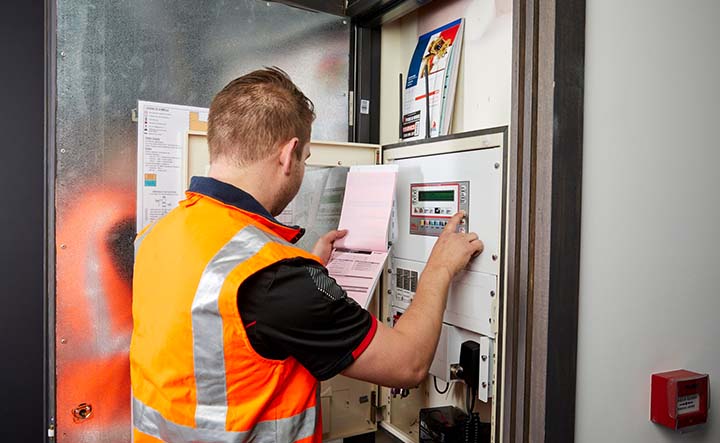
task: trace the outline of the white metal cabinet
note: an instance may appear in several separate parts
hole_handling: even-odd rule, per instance
[[[394,314],[400,314],[412,303],[412,292],[399,287],[397,277],[398,269],[415,270],[419,279],[436,237],[412,235],[407,221],[411,210],[410,184],[421,182],[468,181],[470,186],[468,230],[478,232],[485,245],[485,251],[453,282],[444,321],[443,333],[431,372],[442,380],[449,380],[449,364],[457,363],[459,356],[459,343],[467,339],[479,341],[484,359],[479,370],[479,402],[476,408],[483,420],[495,422],[495,411],[500,401],[494,384],[496,370],[502,358],[497,341],[502,335],[497,326],[502,304],[503,270],[503,227],[505,223],[503,197],[507,127],[458,136],[384,147],[378,145],[324,142],[311,142],[311,156],[306,164],[311,167],[342,167],[393,162],[400,166],[393,219],[393,246],[383,280],[369,308],[371,312],[391,327]],[[438,394],[433,387],[432,375],[421,386],[402,393],[339,375],[321,384],[324,438],[330,440],[375,431],[378,423],[403,441],[418,442],[418,416],[420,408],[451,404],[464,409],[464,388],[456,382],[445,395]],[[205,174],[207,170],[207,143],[204,133],[195,131],[188,134],[185,171],[186,177]]]

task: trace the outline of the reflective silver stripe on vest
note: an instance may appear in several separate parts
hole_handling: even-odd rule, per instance
[[[259,443],[291,443],[312,436],[315,430],[318,415],[317,410],[318,406],[310,408],[292,417],[271,421],[259,422],[251,431],[243,432],[234,432],[212,429],[201,429],[177,424],[166,419],[156,410],[150,407],[133,397],[132,412],[133,426],[141,432],[166,442],[221,443],[242,443],[246,442]]]
[[[156,222],[152,222],[144,231],[141,236],[137,236],[134,242],[134,254],[136,258],[137,256],[140,245],[145,238],[152,230],[153,229]]]
[[[206,429],[225,430],[227,411],[226,373],[224,363],[224,348],[223,321],[218,305],[221,289],[227,277],[233,269],[259,252],[261,248],[271,240],[265,233],[253,226],[247,226],[238,232],[208,263],[200,279],[192,305],[192,323],[194,364],[197,398],[196,418],[196,427]]]

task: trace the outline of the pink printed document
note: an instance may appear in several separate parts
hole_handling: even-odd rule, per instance
[[[340,221],[337,229],[347,229],[348,233],[345,237],[335,242],[335,247],[327,266],[329,273],[347,293],[352,298],[364,308],[368,306],[378,282],[388,254],[388,230],[393,204],[398,169],[397,165],[383,165],[379,166],[352,166],[348,174]]]

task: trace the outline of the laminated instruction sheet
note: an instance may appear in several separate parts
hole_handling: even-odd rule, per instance
[[[137,170],[137,231],[154,222],[176,207],[179,201],[184,198],[183,173],[185,146],[188,130],[207,131],[208,109],[205,108],[144,101],[139,101],[138,105]]]
[[[348,174],[338,229],[348,229],[347,235],[335,242],[335,248],[327,265],[328,272],[346,292],[352,298],[364,308],[368,306],[381,275],[388,253],[388,230],[394,199],[398,169],[398,165],[381,165],[377,166],[352,166]]]

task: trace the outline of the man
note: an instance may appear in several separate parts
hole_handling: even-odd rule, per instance
[[[414,302],[393,329],[385,326],[351,300],[324,269],[334,241],[346,234],[335,230],[320,239],[312,255],[291,245],[302,235],[302,229],[282,225],[274,219],[295,196],[302,182],[309,145],[314,106],[281,70],[275,68],[256,71],[230,82],[214,99],[210,108],[208,136],[211,166],[209,178],[193,177],[186,199],[174,210],[138,236],[133,291],[134,328],[130,352],[135,442],[322,442],[317,382],[339,374],[389,386],[416,386],[425,378],[437,344],[450,280],[483,248],[476,234],[455,233],[463,214],[456,214],[438,239],[419,282]]]

